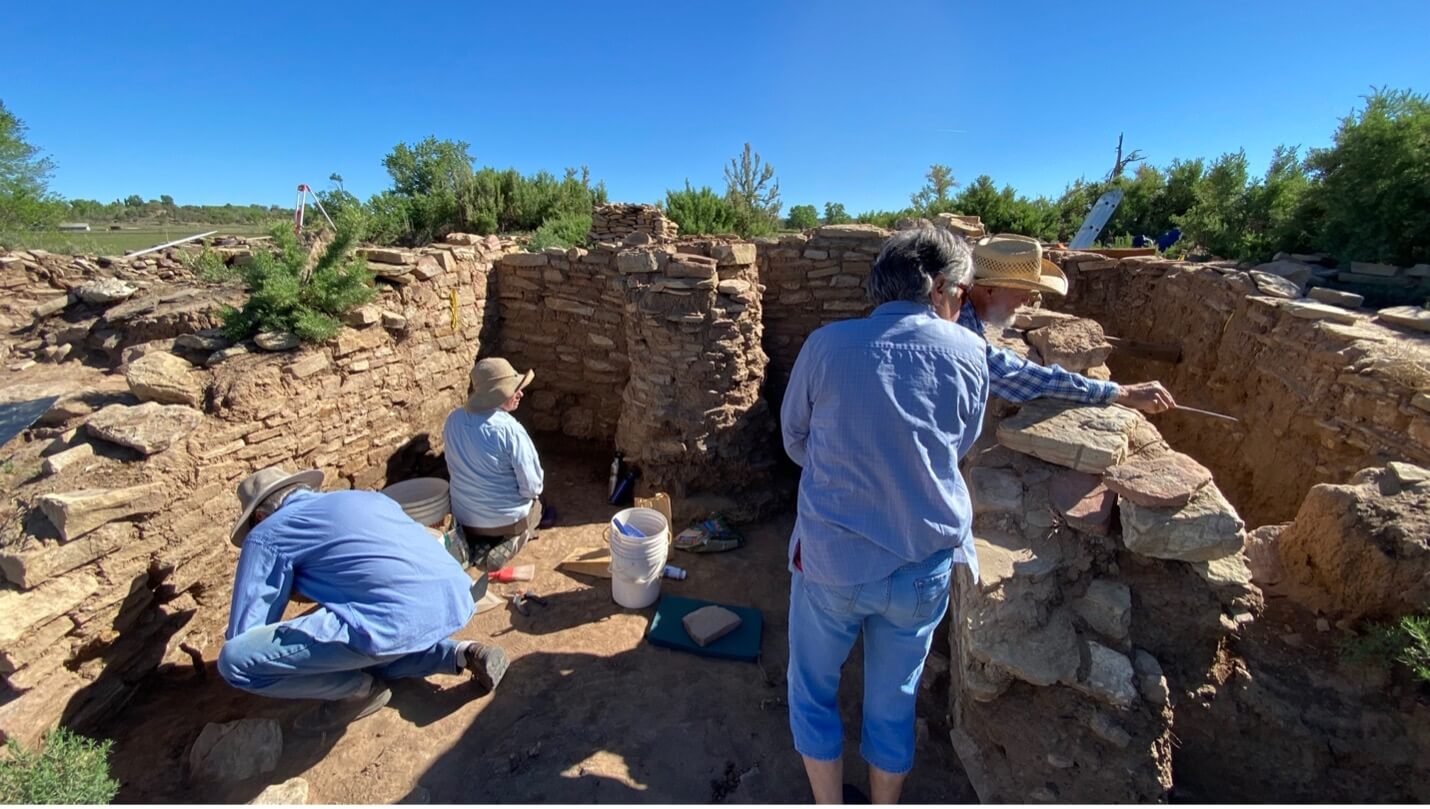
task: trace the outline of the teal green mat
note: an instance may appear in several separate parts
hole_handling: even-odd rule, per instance
[[[763,620],[761,612],[756,609],[666,595],[661,597],[647,634],[649,642],[654,645],[691,652],[698,655],[721,659],[755,662],[760,654]],[[684,616],[711,603],[726,608],[740,616],[742,623],[735,631],[706,646],[702,647],[690,638],[683,625]]]

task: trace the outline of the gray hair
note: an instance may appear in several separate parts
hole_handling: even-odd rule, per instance
[[[947,286],[970,285],[974,279],[971,252],[965,243],[947,230],[926,226],[897,233],[886,241],[878,257],[872,265],[866,288],[869,299],[875,306],[892,301],[929,302],[936,276],[943,276]]]
[[[302,483],[295,483],[275,491],[263,499],[254,509],[253,518],[256,521],[270,516],[280,508],[288,497],[299,491],[312,491],[311,487]]]

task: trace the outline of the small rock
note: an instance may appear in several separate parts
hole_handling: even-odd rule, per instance
[[[34,307],[33,314],[36,319],[42,319],[57,313],[67,307],[71,301],[71,297],[67,294],[62,296],[51,298]]]
[[[1100,738],[1118,748],[1125,748],[1131,743],[1131,736],[1114,721],[1101,711],[1095,713],[1089,723],[1091,731]]]
[[[250,353],[249,349],[245,346],[241,345],[236,345],[214,352],[205,362],[205,367],[211,368],[220,364],[225,361],[234,357]]]
[[[382,310],[377,306],[370,304],[366,304],[350,311],[343,316],[344,323],[355,328],[360,328],[378,323],[382,318]]]
[[[1327,321],[1349,325],[1354,325],[1358,319],[1354,314],[1342,308],[1319,303],[1301,302],[1288,302],[1283,305],[1284,310],[1289,314],[1298,318],[1321,321]]]
[[[1318,302],[1348,309],[1356,309],[1364,304],[1364,296],[1358,294],[1322,287],[1315,287],[1308,291],[1307,296]]]
[[[304,805],[308,803],[309,789],[309,783],[301,777],[294,777],[282,783],[268,786],[253,799],[249,801],[249,805]]]
[[[196,408],[202,406],[205,396],[204,381],[189,362],[171,353],[155,352],[146,355],[131,363],[125,368],[125,377],[131,392],[142,402],[157,402],[163,404],[178,404]]]
[[[136,287],[116,278],[105,278],[84,283],[76,289],[75,293],[81,301],[91,304],[102,305],[120,302],[132,296],[138,291]]]
[[[1018,475],[1009,470],[979,466],[969,470],[967,478],[974,514],[993,513],[1019,514],[1023,513],[1023,485]]]
[[[1071,528],[1082,532],[1105,536],[1110,532],[1113,507],[1116,502],[1116,495],[1104,486],[1101,477],[1071,470],[1061,470],[1050,479],[1048,492],[1051,503],[1064,517]]]
[[[69,467],[86,462],[94,457],[94,450],[92,445],[88,443],[82,443],[58,453],[51,455],[44,461],[43,470],[45,475],[50,476],[58,474]]]
[[[1289,633],[1281,636],[1281,640],[1287,645],[1293,648],[1300,648],[1303,644],[1303,636],[1299,633]]]
[[[1318,631],[1323,633],[1331,631],[1331,624],[1326,618],[1318,618],[1316,621],[1316,627]]]
[[[299,347],[300,341],[297,335],[289,332],[260,332],[254,338],[254,343],[263,350],[273,352],[290,350]]]
[[[623,240],[624,246],[637,246],[651,244],[656,240],[648,233],[640,231],[635,231],[626,235]]]
[[[1215,588],[1223,588],[1244,589],[1252,583],[1252,573],[1244,554],[1236,553],[1215,560],[1189,563],[1196,572],[1210,585]]]
[[[181,335],[175,339],[174,347],[180,349],[199,352],[205,351],[209,352],[218,351],[230,346],[231,342],[227,339],[217,330],[203,330],[205,331]]]
[[[1134,683],[1134,670],[1131,661],[1123,654],[1094,641],[1083,640],[1089,661],[1087,674],[1073,686],[1119,708],[1127,708],[1134,704],[1140,694]]]
[[[1071,371],[1078,372],[1103,364],[1113,350],[1112,345],[1107,342],[1102,327],[1094,321],[1085,319],[1058,320],[1047,326],[1030,331],[1026,336],[1028,343],[1035,347],[1047,365],[1058,365]]]
[[[382,320],[384,328],[395,331],[406,331],[409,325],[408,318],[400,314],[392,312],[382,312]]]
[[[1284,299],[1296,299],[1301,297],[1301,287],[1296,283],[1286,278],[1268,273],[1253,270],[1249,273],[1261,294]]]
[[[1057,797],[1052,790],[1045,786],[1035,789],[1029,793],[1029,797],[1030,801],[1049,803],[1057,801]]]
[[[283,744],[281,728],[275,720],[249,718],[221,724],[210,723],[205,726],[189,751],[190,776],[197,780],[216,782],[229,782],[240,781],[275,770],[282,754]]]
[[[1131,619],[1131,590],[1123,583],[1105,579],[1096,579],[1089,586],[1085,594],[1073,602],[1072,609],[1096,631],[1114,641],[1120,641],[1128,636]]]
[[[685,615],[682,621],[686,632],[699,646],[705,646],[732,632],[740,626],[742,620],[738,614],[716,605],[708,605]]]
[[[1051,752],[1046,755],[1046,760],[1049,765],[1057,769],[1067,769],[1073,766],[1074,763],[1072,758],[1062,753]]]
[[[1409,489],[1415,488],[1430,481],[1430,469],[1403,462],[1391,461],[1386,465],[1391,475],[1399,484],[1402,488]]]

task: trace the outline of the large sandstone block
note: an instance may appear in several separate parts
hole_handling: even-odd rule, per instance
[[[1060,320],[1027,333],[1027,341],[1037,349],[1045,365],[1057,365],[1072,371],[1079,372],[1104,364],[1114,347],[1107,342],[1102,327],[1094,321],[1083,319]]]
[[[125,371],[125,378],[132,393],[142,401],[151,401],[163,404],[179,404],[197,408],[202,406],[204,399],[204,380],[189,362],[171,353],[155,352],[144,356],[129,364]]]
[[[1321,484],[1311,488],[1295,518],[1274,543],[1287,579],[1300,591],[1298,598],[1310,606],[1355,619],[1363,617],[1392,618],[1430,608],[1430,479],[1416,479],[1416,472],[1430,478],[1430,472],[1408,464],[1396,464],[1400,469],[1363,469],[1346,485]]]
[[[1142,506],[1169,508],[1178,508],[1185,505],[1197,491],[1212,481],[1212,473],[1189,456],[1179,452],[1137,454],[1108,470],[1103,480],[1107,488],[1128,500]]]
[[[1069,406],[1048,400],[1035,400],[1024,404],[1018,413],[1002,421],[997,428],[997,439],[1004,446],[1058,465],[1085,472],[1101,473],[1123,460],[1128,450],[1130,433],[1142,418],[1133,411],[1115,406]]]
[[[94,561],[114,551],[135,538],[135,531],[131,525],[110,523],[78,538],[64,543],[44,542],[28,536],[19,544],[0,552],[0,568],[7,579],[25,589],[30,589],[53,577]]]
[[[134,406],[116,404],[107,406],[89,418],[85,425],[87,431],[95,437],[137,450],[146,455],[152,455],[165,450],[194,430],[202,420],[202,415],[198,410],[182,405],[162,405],[153,401]]]
[[[1418,306],[1398,306],[1379,310],[1377,315],[1379,320],[1395,325],[1421,332],[1430,332],[1430,309]]]
[[[88,489],[62,493],[51,493],[39,496],[38,505],[42,511],[57,528],[63,540],[68,542],[86,534],[108,523],[136,515],[152,513],[164,507],[162,484],[152,483],[117,489]]]
[[[1124,545],[1132,552],[1151,557],[1192,562],[1210,561],[1240,552],[1244,543],[1244,523],[1214,483],[1203,487],[1181,508],[1162,508],[1143,506],[1125,499],[1120,503]]]
[[[282,730],[274,719],[249,718],[221,724],[211,723],[205,726],[189,751],[190,777],[196,781],[223,782],[241,781],[276,769],[282,754],[283,746]]]

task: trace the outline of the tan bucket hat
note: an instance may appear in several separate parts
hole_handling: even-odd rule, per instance
[[[487,358],[477,362],[470,373],[471,391],[465,407],[470,412],[478,412],[498,407],[509,399],[518,391],[527,387],[534,380],[534,370],[528,370],[524,374],[518,373],[508,361],[502,358]]]
[[[241,506],[241,513],[231,529],[231,542],[236,546],[241,546],[251,528],[250,521],[254,511],[265,498],[277,491],[295,483],[304,484],[315,490],[320,489],[325,474],[320,470],[312,469],[290,474],[280,467],[268,467],[252,474],[239,483],[237,489],[237,496]]]
[[[1066,295],[1068,288],[1068,278],[1056,265],[1043,257],[1041,244],[1036,240],[1025,236],[1010,234],[1000,234],[980,240],[973,250],[974,280],[975,285],[1012,288]]]

